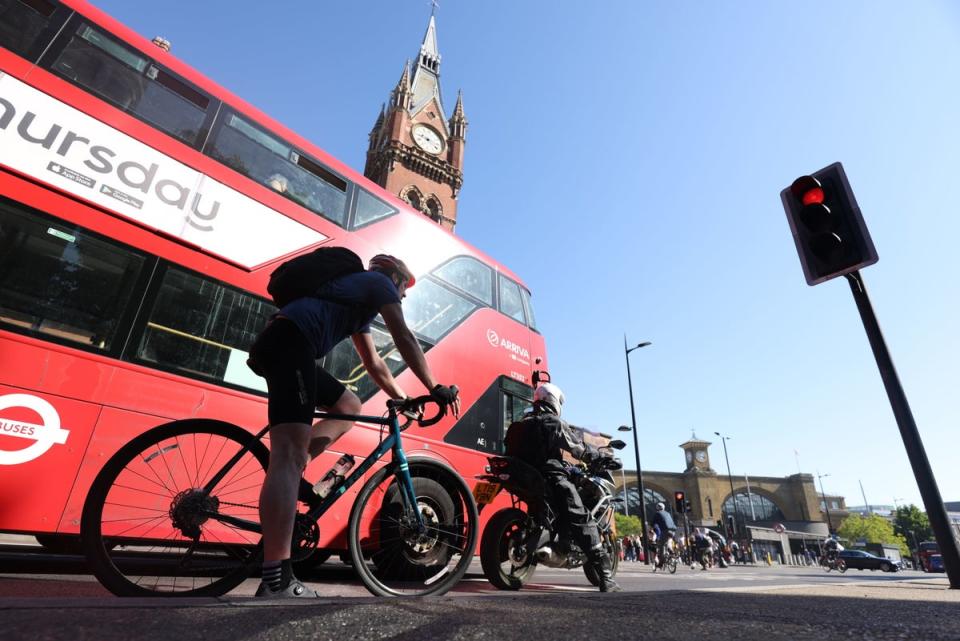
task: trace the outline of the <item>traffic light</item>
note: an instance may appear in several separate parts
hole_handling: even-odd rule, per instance
[[[780,193],[807,283],[811,286],[854,271],[877,262],[878,256],[841,164],[837,162],[809,175],[798,178]]]
[[[692,509],[691,503],[689,499],[684,500],[684,511],[685,513],[689,513],[693,510]]]
[[[682,491],[675,491],[674,495],[675,503],[675,511],[678,513],[684,513],[685,493]]]

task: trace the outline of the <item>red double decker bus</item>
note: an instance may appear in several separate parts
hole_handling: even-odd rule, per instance
[[[265,384],[245,367],[248,345],[275,309],[265,295],[269,273],[283,260],[327,243],[348,246],[365,259],[382,252],[402,256],[418,277],[404,304],[404,312],[438,378],[460,386],[464,412],[427,429],[406,432],[407,454],[442,459],[468,479],[481,472],[487,454],[500,452],[505,426],[530,404],[532,371],[545,357],[544,341],[536,329],[529,292],[517,276],[327,154],[90,5],[79,0],[0,0],[0,531],[33,534],[51,546],[78,534],[82,505],[93,479],[113,452],[138,434],[171,419],[213,417],[255,430],[266,424]],[[324,364],[363,399],[366,413],[382,412],[385,398],[368,377],[348,340],[326,357]],[[311,465],[306,477],[316,479],[344,452],[369,452],[380,435],[360,424]],[[403,387],[414,394],[419,384],[400,359],[383,324],[374,326],[375,343]],[[350,500],[341,502],[323,518],[319,548],[342,550]]]

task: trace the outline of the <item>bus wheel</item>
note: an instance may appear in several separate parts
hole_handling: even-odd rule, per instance
[[[37,541],[42,547],[48,551],[56,554],[79,555],[83,555],[83,550],[79,536],[55,534],[37,534],[35,537]]]

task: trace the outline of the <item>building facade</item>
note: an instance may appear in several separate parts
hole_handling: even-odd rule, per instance
[[[682,472],[643,471],[647,520],[651,519],[657,502],[663,502],[674,515],[675,492],[682,491],[691,506],[687,516],[690,527],[708,527],[728,536],[732,533],[736,539],[749,542],[757,557],[763,559],[768,551],[776,562],[799,558],[805,549],[817,550],[820,542],[828,535],[828,522],[825,508],[836,502],[838,508],[830,512],[833,529],[839,526],[841,514],[847,515],[844,497],[832,496],[823,497],[816,491],[814,475],[800,473],[782,477],[743,475],[729,476],[712,469],[709,442],[694,437],[679,446],[683,451],[685,467]],[[639,512],[640,504],[636,471],[626,470],[615,478],[621,497],[626,487],[626,503],[618,510],[636,516]]]
[[[399,81],[391,93],[389,103],[383,105],[371,131],[364,172],[365,176],[399,197],[445,228],[453,231],[456,223],[458,198],[463,181],[463,165],[467,126],[462,97],[459,93],[451,116],[447,119],[440,84],[440,56],[437,44],[435,16],[431,16],[426,33],[414,63],[406,62]]]

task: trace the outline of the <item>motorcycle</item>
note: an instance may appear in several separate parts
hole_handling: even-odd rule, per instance
[[[503,456],[488,457],[487,474],[479,476],[480,482],[474,492],[480,511],[502,491],[509,492],[513,507],[501,509],[491,517],[482,534],[480,549],[481,566],[486,577],[497,589],[518,590],[532,579],[538,565],[556,568],[572,569],[582,567],[588,581],[595,586],[599,586],[601,578],[592,564],[587,563],[587,553],[572,541],[549,502],[544,479],[537,469],[516,458]],[[615,440],[599,449],[599,455],[573,468],[571,478],[592,521],[597,524],[601,541],[610,564],[611,576],[616,575],[619,560],[619,544],[614,531],[614,500],[615,483],[611,473],[622,468],[622,464],[613,452],[626,446],[623,441]]]

